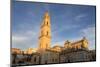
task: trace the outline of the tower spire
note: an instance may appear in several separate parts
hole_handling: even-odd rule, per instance
[[[46,11],[44,15],[43,20],[41,27],[45,25],[51,26],[50,25],[50,16],[48,11]]]

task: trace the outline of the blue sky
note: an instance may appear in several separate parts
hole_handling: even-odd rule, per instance
[[[76,5],[60,4],[53,4],[33,2],[27,2],[13,1],[12,6],[12,47],[16,48],[20,48],[20,49],[24,50],[31,47],[31,48],[35,48],[38,47],[38,40],[40,28],[40,26],[42,22],[44,13],[47,11],[49,12],[51,19],[51,26],[52,36],[51,47],[55,45],[57,45],[64,46],[64,42],[67,40],[74,42],[80,40],[85,36],[89,42],[89,48],[91,49],[95,49],[95,21],[96,23],[95,14],[95,6],[89,6],[83,5],[85,6],[80,5]]]

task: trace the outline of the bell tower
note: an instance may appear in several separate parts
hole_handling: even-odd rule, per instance
[[[39,49],[43,49],[44,50],[50,48],[51,38],[51,30],[50,17],[48,12],[46,11],[44,15],[43,19],[40,30],[39,43]]]

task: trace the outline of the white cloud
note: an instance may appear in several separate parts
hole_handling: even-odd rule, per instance
[[[81,30],[82,37],[83,36],[84,36],[88,39],[89,43],[89,48],[91,49],[95,49],[95,44],[96,46],[95,41],[95,35],[96,37],[95,30],[95,25],[91,25],[93,26],[89,26],[86,28]]]
[[[15,42],[20,42],[25,41],[29,38],[22,36],[12,36],[12,41]]]
[[[37,44],[38,40],[38,31],[35,29],[27,30],[29,29],[20,29],[20,32],[19,29],[17,33],[17,31],[15,32],[13,32],[12,37],[12,47],[15,48],[19,48],[23,50],[24,49],[28,49],[26,48],[33,47],[33,48],[37,47],[38,42]],[[24,32],[24,30],[25,30],[25,31]]]
[[[87,16],[87,14],[80,14],[76,16],[75,19],[77,21],[79,21]]]
[[[23,41],[28,40],[37,35],[37,32],[33,30],[25,30],[27,31],[20,30],[22,31],[13,33],[12,38],[13,41]],[[33,33],[33,31],[34,31],[34,32]]]
[[[95,26],[91,26],[87,28],[82,30],[82,32],[84,35],[89,37],[90,38],[94,38],[95,36]]]

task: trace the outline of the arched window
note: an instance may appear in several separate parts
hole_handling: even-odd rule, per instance
[[[47,24],[48,26],[48,22],[47,20]]]
[[[48,36],[48,32],[47,30],[47,34]]]

